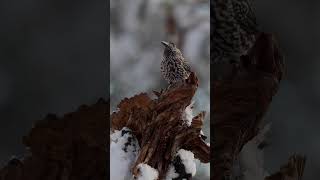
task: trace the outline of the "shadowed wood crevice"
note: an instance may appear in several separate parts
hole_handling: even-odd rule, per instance
[[[172,162],[178,150],[182,148],[193,152],[196,158],[205,163],[209,162],[210,158],[210,146],[205,143],[201,136],[201,131],[205,114],[205,112],[201,112],[197,116],[193,117],[191,125],[188,126],[184,117],[186,107],[190,105],[193,97],[198,87],[198,80],[195,74],[192,72],[188,79],[183,83],[171,87],[160,92],[153,92],[157,97],[156,99],[152,99],[145,93],[137,95],[129,99],[126,98],[118,104],[118,111],[111,114],[112,130],[120,130],[124,127],[131,129],[135,135],[141,148],[137,159],[132,168],[133,175],[137,177],[140,173],[138,167],[139,163],[145,163],[159,171],[159,179],[163,179],[168,171],[169,166]]]

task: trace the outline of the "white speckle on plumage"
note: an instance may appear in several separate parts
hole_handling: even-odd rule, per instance
[[[161,65],[161,72],[165,80],[170,84],[179,83],[177,82],[182,82],[189,77],[191,70],[190,72],[190,67],[182,55],[181,51],[176,47],[174,43],[170,42],[166,42],[162,41],[161,43],[165,46],[162,60]]]
[[[211,7],[214,15],[212,26],[213,26],[212,30],[211,43],[212,48],[211,52],[211,56],[214,63],[226,62],[234,62],[238,63],[240,60],[240,56],[246,55],[255,43],[255,35],[258,31],[255,14],[253,12],[251,0],[215,0],[211,2]]]

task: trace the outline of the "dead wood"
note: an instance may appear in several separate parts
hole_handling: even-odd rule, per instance
[[[211,122],[213,130],[212,157],[213,167],[213,174],[210,179],[220,180],[231,176],[233,163],[244,145],[258,133],[260,123],[273,97],[277,91],[284,71],[284,64],[283,57],[273,35],[264,33],[257,35],[257,40],[255,45],[247,56],[242,56],[242,65],[238,68],[227,78],[219,80],[215,80],[212,85],[212,106],[213,118]]]
[[[159,179],[163,179],[167,172],[169,165],[171,164],[176,153],[180,149],[185,149],[193,152],[196,158],[205,163],[209,162],[210,158],[210,147],[202,140],[200,133],[203,123],[205,112],[202,112],[198,115],[194,117],[190,126],[186,125],[184,118],[185,108],[190,104],[198,86],[198,80],[195,74],[191,73],[190,77],[183,84],[173,87],[161,92],[155,92],[157,98],[153,100],[145,93],[137,95],[129,99],[127,98],[120,102],[118,112],[114,112],[111,116],[112,126],[112,130],[120,130],[124,127],[127,127],[132,130],[138,141],[141,148],[137,159],[132,168],[133,175],[137,177],[139,174],[139,170],[137,166],[141,163],[144,163],[158,170],[159,174]]]
[[[302,155],[295,154],[290,157],[287,163],[281,167],[279,171],[265,178],[265,180],[302,180],[302,178],[305,166],[306,161],[306,157]]]
[[[23,138],[24,145],[28,148],[29,154],[21,158],[14,158],[8,162],[8,164],[0,170],[0,180],[88,180],[86,179],[96,180],[107,179],[107,164],[108,154],[106,150],[108,138],[106,133],[107,121],[106,117],[109,115],[109,104],[101,98],[96,104],[89,106],[83,105],[75,112],[66,114],[62,117],[58,117],[53,114],[49,114],[42,120],[36,122],[28,135]]]

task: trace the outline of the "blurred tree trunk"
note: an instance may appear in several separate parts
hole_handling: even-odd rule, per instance
[[[256,43],[247,55],[241,57],[241,65],[237,67],[231,64],[224,64],[221,68],[219,72],[214,74],[220,78],[214,78],[212,85],[212,98],[213,120],[211,121],[213,130],[212,158],[213,164],[213,175],[211,179],[218,180],[226,178],[236,179],[233,170],[235,160],[239,158],[239,154],[244,146],[258,134],[260,130],[262,120],[272,100],[272,97],[276,94],[284,72],[285,71],[284,58],[273,35],[265,33],[258,34]],[[298,166],[297,174],[301,177],[303,173],[303,169],[305,160],[299,156],[295,156],[298,160],[294,161],[292,166]],[[271,177],[275,180],[276,175]],[[268,176],[268,180],[272,178]]]

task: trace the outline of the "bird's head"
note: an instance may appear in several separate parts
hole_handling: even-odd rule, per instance
[[[179,50],[173,42],[169,42],[161,41],[161,42],[164,46],[164,55],[173,55],[178,53],[181,54],[180,50]]]
[[[161,41],[161,42],[164,46],[166,49],[175,49],[176,47],[176,45],[172,42]]]

